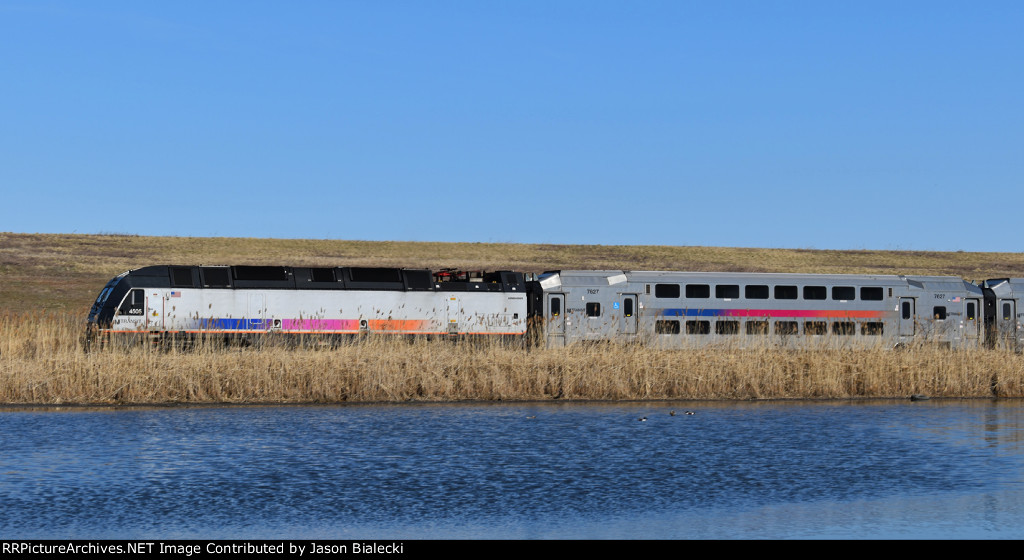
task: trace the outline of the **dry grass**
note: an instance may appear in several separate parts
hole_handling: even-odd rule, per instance
[[[380,402],[484,400],[610,400],[849,398],[906,397],[915,393],[938,397],[1024,397],[1024,357],[1008,352],[988,350],[950,351],[927,347],[907,351],[873,350],[667,350],[638,345],[582,345],[561,349],[527,349],[500,345],[378,338],[327,348],[216,348],[208,345],[188,351],[139,348],[84,351],[82,344],[82,319],[62,314],[0,315],[0,402],[44,404],[128,403],[137,404],[215,402],[219,403]]]

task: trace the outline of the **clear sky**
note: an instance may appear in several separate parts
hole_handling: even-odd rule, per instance
[[[1024,1],[940,1],[533,1],[187,2],[0,0],[0,231],[391,240],[692,245],[837,249],[907,249],[1024,252]]]

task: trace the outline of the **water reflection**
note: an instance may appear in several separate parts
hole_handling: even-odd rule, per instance
[[[1021,404],[1014,401],[930,401],[926,402],[409,405],[41,410],[21,408],[0,411],[0,500],[0,530],[10,538],[552,538],[1021,537]]]

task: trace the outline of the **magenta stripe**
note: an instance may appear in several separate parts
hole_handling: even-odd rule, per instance
[[[357,331],[359,328],[359,321],[354,319],[347,320],[339,319],[283,319],[282,324],[282,330],[319,331]]]

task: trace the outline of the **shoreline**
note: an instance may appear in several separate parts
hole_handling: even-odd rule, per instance
[[[698,407],[721,404],[854,404],[891,403],[895,401],[914,402],[909,396],[893,397],[863,397],[823,398],[788,397],[784,398],[734,399],[703,399],[599,400],[587,399],[565,400],[476,400],[470,399],[446,401],[421,401],[305,402],[163,402],[141,403],[62,403],[58,404],[36,403],[0,403],[0,412],[40,411],[57,410],[63,411],[80,410],[110,410],[179,409],[248,408],[288,407],[383,406],[399,405],[404,406],[532,406],[589,405],[626,406],[630,405],[667,407],[687,405]],[[1024,396],[1005,397],[965,396],[928,397],[920,402],[936,402],[945,404],[954,401],[1021,401]]]

